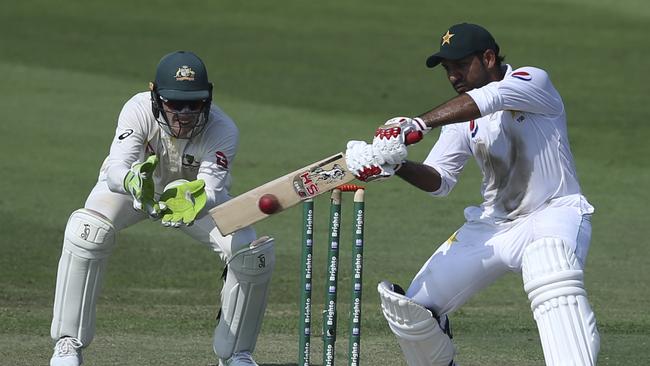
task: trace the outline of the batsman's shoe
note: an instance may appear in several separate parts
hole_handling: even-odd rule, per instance
[[[219,366],[259,366],[253,359],[249,352],[235,352],[230,358],[226,360],[220,359]]]
[[[65,337],[58,340],[54,348],[54,352],[50,362],[50,366],[79,366],[83,363],[81,350],[82,344],[77,338]]]

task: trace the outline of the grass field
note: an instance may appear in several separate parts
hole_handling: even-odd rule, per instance
[[[650,317],[648,313],[650,256],[648,214],[650,171],[647,157],[650,128],[647,122],[650,7],[646,0],[526,0],[445,2],[341,1],[320,2],[296,1],[186,1],[25,1],[0,4],[0,67],[4,70],[0,88],[0,171],[4,177],[0,186],[0,365],[46,365],[52,352],[49,331],[57,262],[67,216],[83,204],[110,145],[118,112],[126,98],[146,88],[161,55],[177,49],[192,49],[206,61],[215,89],[215,101],[237,121],[243,136],[233,174],[235,195],[343,148],[348,139],[367,139],[377,124],[392,116],[420,114],[454,95],[440,70],[426,70],[423,59],[437,46],[437,38],[449,25],[465,20],[485,25],[494,35],[511,65],[536,65],[547,70],[563,96],[569,117],[569,132],[584,193],[596,207],[592,245],[586,271],[587,289],[598,319],[602,342],[599,365],[650,365]],[[88,365],[207,365],[216,363],[211,348],[222,266],[217,257],[182,234],[146,222],[123,231],[111,260],[98,311],[96,339],[84,354]],[[432,251],[463,223],[462,208],[480,202],[480,175],[472,162],[449,198],[435,200],[396,179],[368,186],[362,354],[363,365],[405,365],[402,356],[378,309],[376,282],[386,278],[406,285]],[[474,298],[452,317],[460,365],[543,365],[541,350],[520,277],[511,274]],[[301,209],[294,209],[257,225],[258,232],[276,237],[277,259],[269,305],[255,357],[263,365],[296,365]],[[327,198],[317,200],[317,223],[315,313],[322,306]],[[429,138],[410,150],[410,158],[422,159],[436,139]],[[343,365],[348,343],[340,336],[338,362]],[[342,232],[349,233],[351,216],[348,204]],[[320,365],[319,340],[315,338],[314,362]],[[341,280],[349,279],[349,266],[344,266]],[[349,254],[342,249],[342,263],[349,263]]]

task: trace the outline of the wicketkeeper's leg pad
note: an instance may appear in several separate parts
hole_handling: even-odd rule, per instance
[[[222,305],[220,319],[214,333],[213,350],[222,359],[228,359],[236,352],[253,352],[261,326],[266,306],[271,276],[275,264],[274,243],[273,237],[261,237],[253,242],[247,247],[236,252],[228,261],[226,279],[222,291]]]
[[[101,290],[106,265],[115,243],[115,230],[113,224],[106,218],[93,211],[85,209],[79,209],[70,216],[65,231],[62,253],[59,261],[52,323],[51,328],[51,337],[55,340],[65,336],[77,338],[85,347],[92,341],[95,331],[95,318],[96,302]]]
[[[448,334],[443,331],[438,322],[430,311],[402,294],[395,292],[393,286],[390,282],[384,281],[378,284],[378,291],[380,296],[382,312],[387,320],[390,328],[396,336],[409,366],[448,366],[453,364],[453,358],[455,354],[455,348]]]
[[[583,279],[583,270],[573,250],[559,238],[543,238],[532,243],[526,248],[523,254],[522,269],[524,288],[528,295],[535,320],[537,324],[546,363],[550,366],[565,365],[595,365],[600,344],[599,335],[597,330],[595,316],[588,302]]]

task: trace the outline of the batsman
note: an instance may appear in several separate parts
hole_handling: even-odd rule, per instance
[[[72,212],[65,229],[62,252],[58,267],[51,333],[55,346],[50,366],[77,366],[82,364],[82,350],[91,343],[95,334],[96,303],[101,289],[109,258],[116,244],[117,232],[148,218],[160,221],[163,227],[177,228],[218,254],[226,264],[225,279],[221,294],[220,317],[214,333],[213,348],[221,366],[257,365],[252,357],[266,307],[270,281],[275,262],[273,238],[257,236],[250,226],[227,236],[222,236],[211,217],[206,214],[208,209],[229,199],[230,171],[238,145],[238,130],[231,118],[212,102],[212,85],[208,80],[206,68],[201,59],[192,52],[178,51],[164,56],[158,64],[154,82],[150,83],[150,90],[136,94],[125,103],[118,118],[116,131],[109,153],[100,170],[98,180],[82,208]]]
[[[483,176],[481,187],[483,201],[480,205],[464,208],[465,223],[433,252],[405,290],[387,280],[378,285],[383,314],[396,337],[409,366],[454,366],[455,347],[452,343],[448,315],[458,309],[472,297],[508,272],[520,272],[538,330],[546,366],[592,366],[596,364],[600,342],[594,313],[588,301],[584,280],[584,270],[591,237],[591,217],[594,209],[581,192],[567,133],[567,115],[560,95],[543,69],[529,66],[515,68],[505,63],[495,40],[485,28],[475,24],[461,23],[448,28],[439,40],[439,51],[428,57],[426,64],[430,69],[440,64],[458,96],[417,117],[399,117],[391,119],[377,130],[372,144],[350,140],[346,154],[348,169],[364,181],[396,175],[412,185],[436,197],[449,195],[470,158],[478,164]],[[423,162],[408,161],[404,135],[413,131],[426,132],[441,127],[439,138]],[[434,215],[422,219],[422,230],[436,221]]]

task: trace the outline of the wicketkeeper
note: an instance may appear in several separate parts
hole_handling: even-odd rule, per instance
[[[230,171],[237,149],[239,133],[232,119],[212,102],[212,85],[209,81],[204,63],[192,52],[179,51],[164,56],[158,64],[155,79],[147,92],[138,93],[125,103],[119,116],[115,135],[109,153],[100,170],[99,177],[84,206],[71,214],[65,230],[62,253],[58,268],[51,334],[56,343],[50,366],[77,366],[82,364],[82,349],[90,345],[95,333],[95,309],[109,257],[115,245],[117,232],[148,218],[160,220],[163,226],[177,228],[218,253],[227,266],[226,278],[222,289],[220,318],[214,333],[213,347],[221,365],[256,365],[251,356],[255,346],[267,302],[268,289],[275,261],[273,239],[268,237],[257,238],[252,227],[240,230],[230,236],[222,236],[207,213],[208,209],[229,199]]]
[[[447,315],[459,308],[474,295],[508,272],[521,272],[539,334],[546,364],[554,366],[577,365],[596,365],[600,342],[594,313],[587,299],[583,273],[591,236],[591,215],[595,210],[581,193],[567,134],[566,114],[562,100],[545,70],[528,66],[517,68],[502,63],[499,47],[490,33],[481,26],[464,23],[451,26],[441,37],[439,51],[427,58],[426,65],[431,68],[441,64],[458,96],[416,118],[400,117],[391,119],[377,130],[372,144],[350,140],[346,154],[348,167],[361,179],[369,180],[397,175],[414,186],[435,196],[445,196],[451,192],[468,160],[473,157],[483,174],[481,189],[484,201],[480,206],[469,206],[463,211],[467,222],[437,249],[416,275],[406,291],[386,280],[378,285],[383,312],[402,349],[409,366],[451,366],[455,353]],[[441,127],[440,137],[423,163],[406,160],[405,134],[415,130],[425,134],[435,127]],[[436,217],[427,217],[422,228],[434,222]]]

